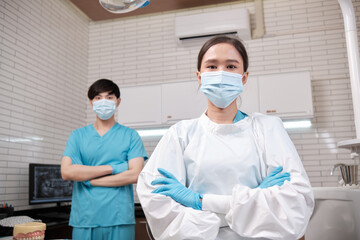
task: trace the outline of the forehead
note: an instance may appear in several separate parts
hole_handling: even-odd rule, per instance
[[[112,93],[110,94],[111,91],[106,91],[108,92],[102,92],[96,95],[99,96],[111,96],[116,94]]]
[[[242,58],[240,54],[234,46],[228,43],[221,43],[214,45],[208,49],[206,53],[204,55],[202,61],[205,61],[209,59],[217,59],[219,58],[224,59],[228,59],[241,60],[242,62]]]

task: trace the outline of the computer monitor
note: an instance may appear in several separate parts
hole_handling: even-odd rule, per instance
[[[61,178],[61,174],[60,165],[50,164],[38,164],[30,163],[29,168],[29,204],[56,203],[60,204],[60,202],[71,202],[73,183],[72,181],[65,181]]]

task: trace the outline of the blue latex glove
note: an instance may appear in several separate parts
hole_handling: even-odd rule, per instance
[[[110,164],[110,166],[111,166],[113,170],[112,173],[113,175],[121,173],[128,170],[128,162],[124,162],[120,164]]]
[[[158,193],[170,197],[177,202],[187,207],[192,207],[193,209],[200,210],[202,209],[202,205],[201,201],[202,195],[194,192],[187,188],[178,181],[174,175],[162,168],[158,168],[158,171],[166,178],[158,178],[151,182],[152,185],[163,184],[163,186],[160,186],[151,192],[154,193]]]
[[[283,171],[283,166],[279,166],[266,177],[261,183],[258,187],[259,188],[266,188],[271,187],[276,185],[281,186],[286,180],[290,181],[290,173],[288,172],[281,173],[282,169]]]

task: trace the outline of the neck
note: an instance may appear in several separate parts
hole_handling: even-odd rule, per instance
[[[227,107],[223,109],[221,108],[219,108],[214,105],[209,101],[208,108],[206,114],[210,120],[218,124],[232,124],[236,115],[238,110],[237,108],[236,101],[234,101]]]
[[[111,127],[115,125],[116,122],[114,116],[112,116],[112,117],[106,120],[101,120],[101,119],[97,117],[96,122],[94,124],[95,129],[100,130],[107,130],[111,128]]]

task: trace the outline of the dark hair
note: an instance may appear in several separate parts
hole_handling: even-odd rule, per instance
[[[88,93],[88,97],[91,101],[92,100],[98,95],[101,93],[105,92],[109,92],[109,94],[115,94],[115,95],[118,99],[120,96],[120,92],[119,88],[113,81],[106,79],[100,79],[96,81],[89,87]]]
[[[220,43],[226,43],[230,44],[235,47],[241,56],[242,57],[244,70],[246,73],[248,66],[248,56],[245,48],[240,39],[232,37],[226,36],[220,35],[222,36],[217,36],[212,38],[205,42],[205,44],[204,44],[199,52],[198,57],[197,68],[199,72],[201,68],[201,64],[203,57],[208,50],[213,46]]]

